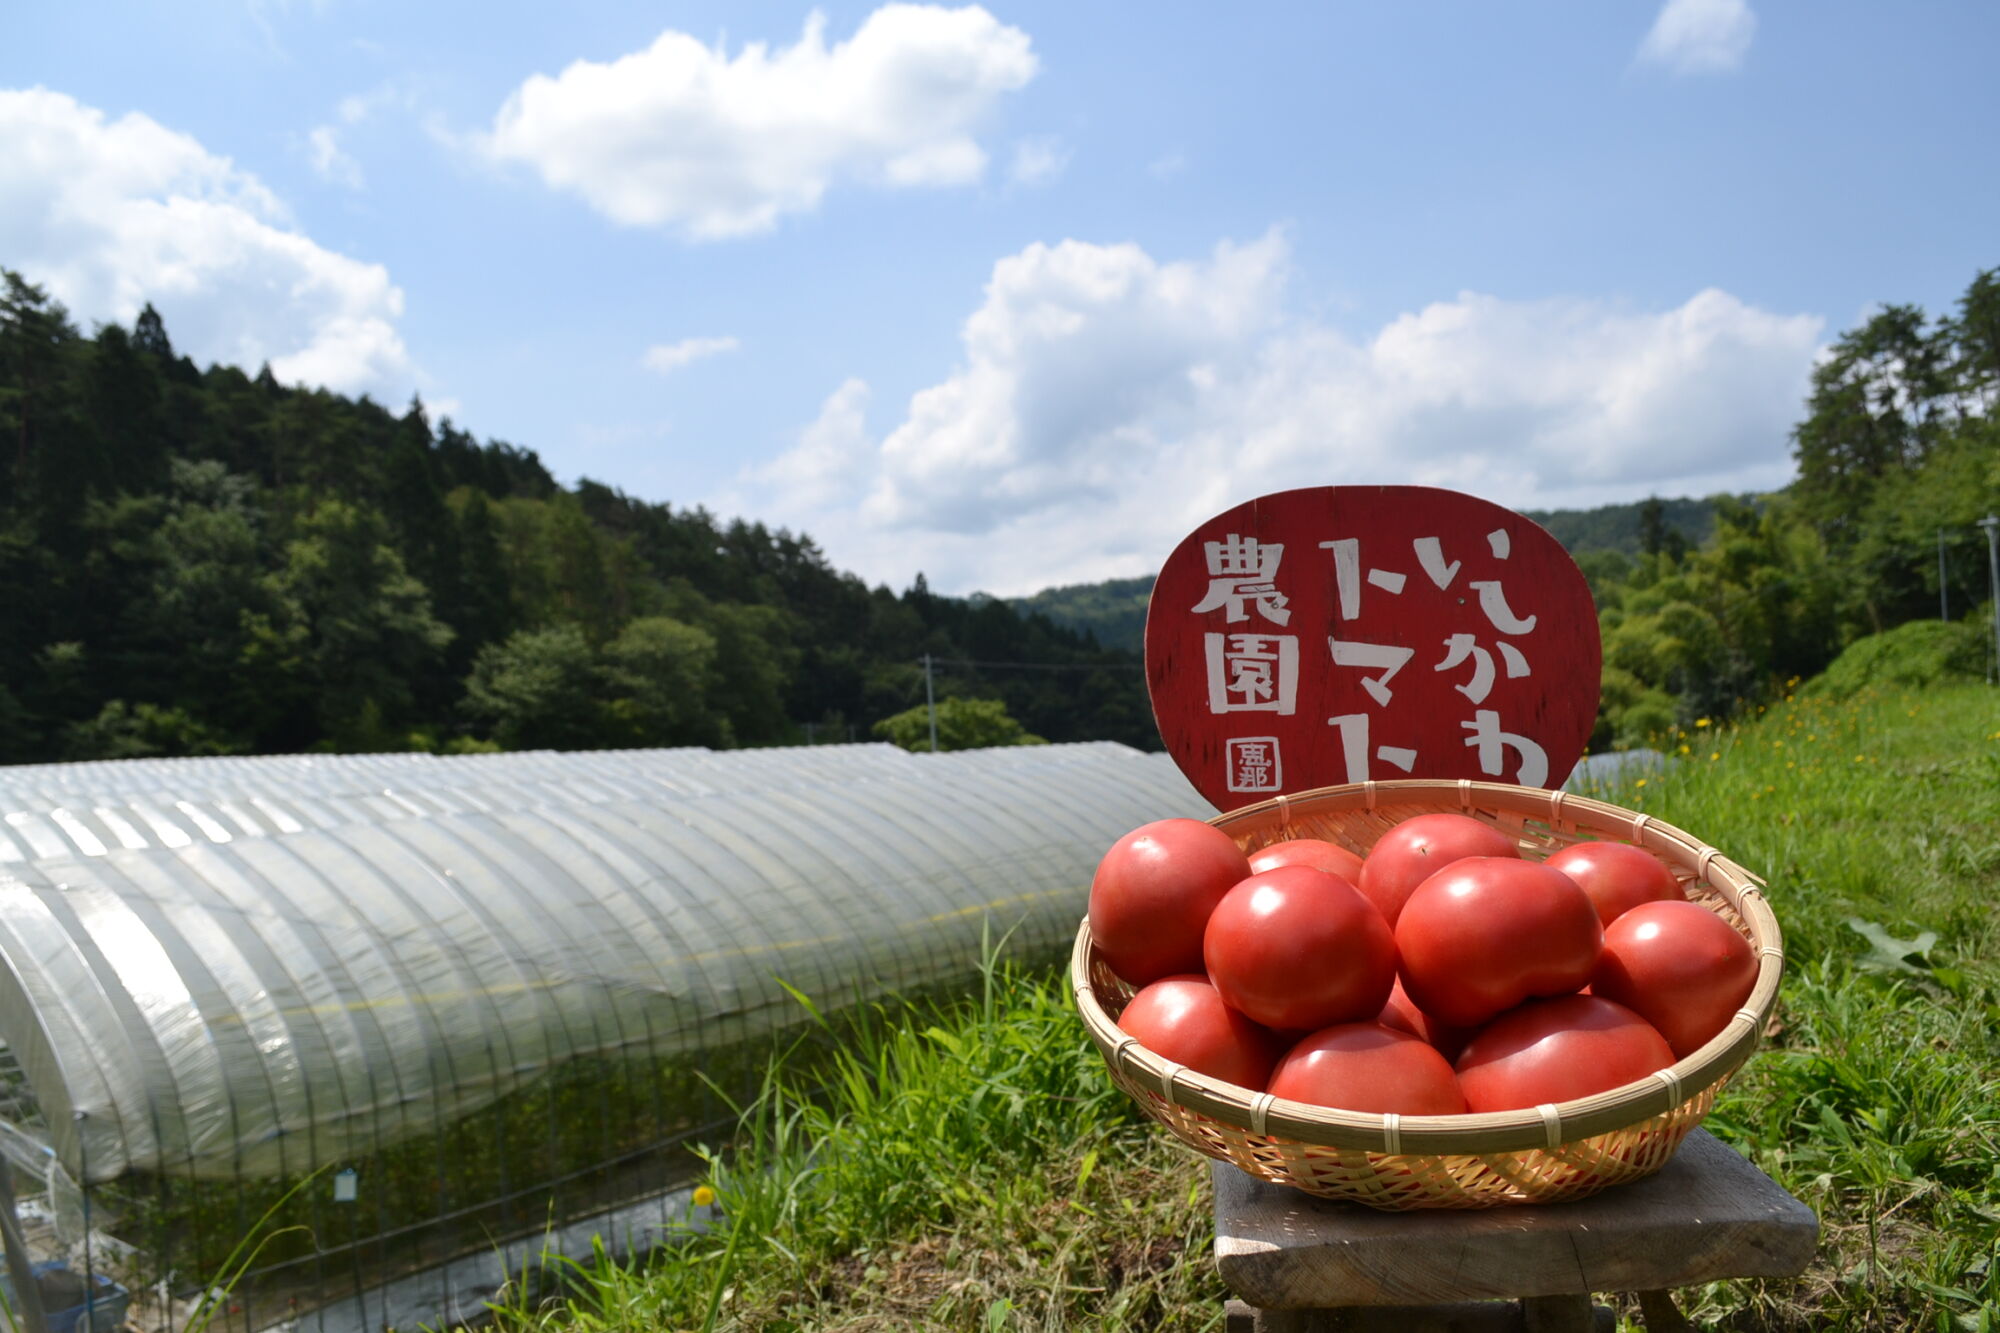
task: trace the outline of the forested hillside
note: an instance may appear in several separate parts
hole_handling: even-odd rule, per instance
[[[1933,318],[1915,306],[1890,305],[1839,338],[1814,373],[1805,415],[1792,434],[1798,477],[1786,491],[1752,502],[1719,501],[1713,536],[1696,550],[1595,556],[1583,562],[1598,594],[1605,649],[1604,696],[1597,743],[1630,744],[1672,725],[1688,727],[1764,699],[1793,680],[1816,675],[1851,641],[1918,619],[1948,619],[1968,645],[1990,625],[1987,542],[1977,523],[2000,505],[2000,269],[1977,274],[1952,314]],[[1972,647],[1969,660],[1991,659]]]
[[[1579,558],[1609,553],[1628,557],[1667,550],[1679,556],[1703,544],[1713,532],[1717,507],[1731,497],[1649,499],[1582,510],[1523,511]],[[1145,618],[1155,575],[1147,575],[1045,589],[1031,596],[1011,599],[1013,607],[1025,614],[1040,612],[1057,625],[1093,635],[1101,645],[1142,654]],[[1626,565],[1615,559],[1607,567],[1622,570]]]
[[[403,412],[179,357],[156,313],[85,336],[42,290],[0,269],[0,762],[110,756],[338,749],[744,745],[868,738],[875,724],[924,700],[922,656],[935,658],[939,697],[998,699],[1026,732],[1051,740],[1108,739],[1157,748],[1132,639],[1150,579],[1057,590],[1018,603],[873,587],[832,567],[809,536],[630,497],[591,481],[560,487],[530,449],[471,437],[412,402]],[[1945,611],[1967,636],[1988,595],[1982,517],[2000,506],[2000,271],[1984,272],[1947,317],[1892,305],[1842,336],[1820,367],[1793,442],[1799,480],[1772,497],[1643,503],[1602,519],[1606,549],[1584,550],[1605,639],[1604,704],[1593,746],[1626,745],[1744,707],[1821,668],[1857,637]],[[1057,622],[1107,626],[1104,638]]]
[[[1136,660],[995,600],[933,596],[921,580],[899,593],[834,570],[808,536],[629,497],[591,481],[561,488],[531,450],[471,437],[413,403],[401,412],[221,366],[200,369],[178,354],[150,306],[133,325],[82,335],[44,291],[0,269],[0,762],[112,756],[331,749],[740,745],[870,738],[871,724],[923,700],[922,654],[938,657],[940,694],[1001,699],[1026,730],[1052,740],[1107,738],[1158,747]]]
[[[1702,546],[1714,532],[1716,506],[1730,498],[1721,496],[1705,498],[1654,498],[1634,503],[1606,505],[1586,510],[1527,510],[1523,513],[1549,531],[1572,555],[1596,551],[1615,551],[1629,556],[1664,549],[1684,551]]]
[[[1154,574],[1092,583],[1068,585],[1045,589],[1029,597],[1012,599],[1012,605],[1023,614],[1044,614],[1055,624],[1093,635],[1102,645],[1142,654],[1145,617],[1155,579]]]

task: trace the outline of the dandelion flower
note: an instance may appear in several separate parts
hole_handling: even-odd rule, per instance
[[[1694,725],[1698,728],[1705,728],[1711,726],[1711,719],[1704,717],[1696,720]]]
[[[704,1184],[696,1187],[692,1193],[692,1201],[695,1206],[704,1207],[714,1204],[717,1198],[715,1190],[708,1185]]]

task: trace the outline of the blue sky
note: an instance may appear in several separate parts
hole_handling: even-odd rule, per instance
[[[839,566],[900,587],[920,568],[940,590],[1010,592],[1154,569],[1179,536],[1222,507],[1291,485],[1397,481],[1456,486],[1522,508],[1780,485],[1814,354],[1881,301],[1947,310],[1977,270],[2000,264],[1996,8],[1989,4],[1700,1],[1261,5],[1232,14],[1196,4],[410,6],[363,0],[18,6],[0,48],[0,262],[52,288],[85,327],[156,304],[181,350],[400,404],[415,392],[467,430],[536,448],[555,473],[812,532]]]

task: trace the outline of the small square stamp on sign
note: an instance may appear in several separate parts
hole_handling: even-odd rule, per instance
[[[1234,738],[1226,741],[1227,789],[1232,792],[1276,792],[1282,789],[1282,770],[1278,738],[1269,736]]]

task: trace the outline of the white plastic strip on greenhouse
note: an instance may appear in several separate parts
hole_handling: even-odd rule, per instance
[[[801,1015],[781,982],[828,1001],[941,985],[973,975],[985,931],[1017,950],[1052,955],[1075,929],[1097,858],[1125,830],[1158,817],[1214,813],[1165,757],[1099,742],[917,756],[882,744],[727,752],[676,750],[464,756],[393,755],[143,760],[0,768],[0,1030],[39,1104],[55,1154],[72,1178],[103,1182],[133,1169],[213,1177],[288,1173],[431,1132],[575,1058],[713,1049],[769,1032]]]

